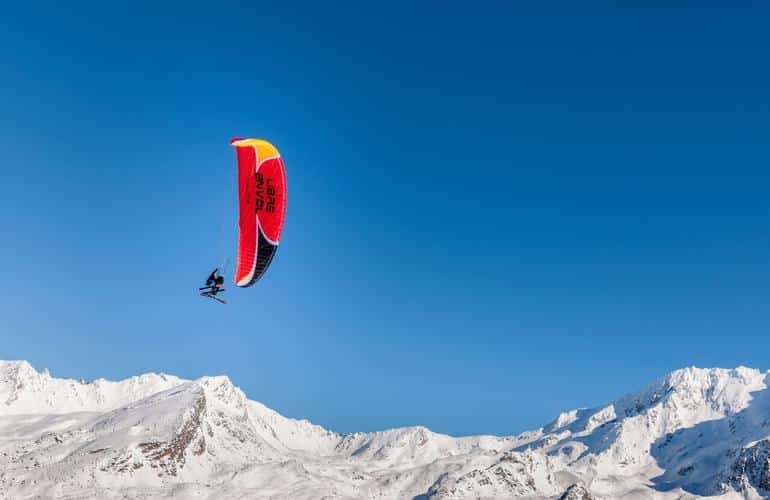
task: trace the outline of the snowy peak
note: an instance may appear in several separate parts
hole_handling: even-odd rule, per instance
[[[33,391],[40,391],[51,378],[46,369],[41,373],[36,372],[29,363],[25,361],[0,361],[0,398],[9,406],[18,400],[19,396],[24,390]]]
[[[712,369],[701,369],[692,367],[678,370],[652,384],[636,395],[619,400],[617,404],[625,415],[631,415],[660,404],[666,407],[678,410],[680,414],[693,413],[693,417],[697,418],[694,413],[710,411],[716,416],[735,413],[746,407],[752,398],[751,393],[765,389],[765,374],[757,370],[741,367],[730,370],[716,368]]]
[[[620,427],[640,419],[645,420],[647,425],[655,427],[654,434],[647,435],[656,437],[699,422],[720,418],[740,412],[750,404],[756,392],[766,390],[765,374],[757,370],[741,367],[733,370],[688,368],[675,371],[651,384],[638,393],[622,397],[606,406],[592,409],[581,409],[564,412],[542,430],[542,435],[552,440],[560,435],[588,435],[610,424]]]
[[[182,380],[176,377],[163,374],[147,374],[117,382],[113,382],[100,379],[90,382],[53,378],[46,369],[39,373],[27,361],[0,361],[0,404],[2,404],[2,414],[36,414],[40,413],[57,414],[81,411],[106,411],[127,403],[140,399],[180,384]]]

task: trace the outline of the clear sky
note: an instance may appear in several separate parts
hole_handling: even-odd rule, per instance
[[[0,20],[0,250],[6,289],[0,308],[0,359],[25,359],[57,376],[114,379],[157,370],[189,378],[225,373],[250,396],[292,417],[302,417],[342,432],[421,424],[440,432],[509,434],[544,424],[562,410],[601,404],[672,370],[687,365],[770,368],[770,12],[767,2],[420,2],[278,3],[172,2],[5,2]],[[283,242],[268,274],[252,289],[227,291],[228,306],[198,298],[196,287],[236,246],[235,153],[227,142],[234,136],[264,137],[279,146],[288,168],[289,202]]]

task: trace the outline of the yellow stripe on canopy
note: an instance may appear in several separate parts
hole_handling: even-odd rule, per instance
[[[261,161],[268,158],[280,157],[278,150],[270,143],[264,140],[258,139],[240,139],[242,140],[233,141],[232,145],[236,147],[254,147],[257,153],[257,160]]]

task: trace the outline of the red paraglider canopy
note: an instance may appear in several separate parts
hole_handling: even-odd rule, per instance
[[[230,142],[237,149],[239,206],[239,236],[237,266],[235,273],[235,284],[240,287],[249,287],[261,278],[269,266],[277,250],[284,224],[287,198],[285,166],[278,151],[272,144],[260,139],[244,139],[236,138]]]

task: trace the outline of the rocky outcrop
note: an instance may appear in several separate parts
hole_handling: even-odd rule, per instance
[[[572,484],[559,498],[559,500],[595,500],[586,487],[581,484]]]

